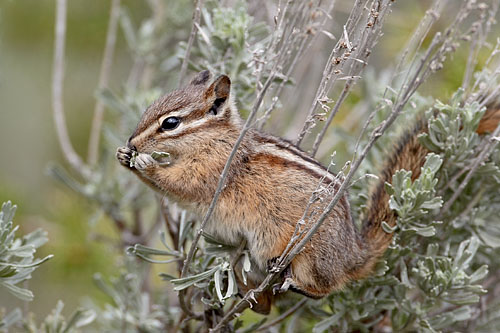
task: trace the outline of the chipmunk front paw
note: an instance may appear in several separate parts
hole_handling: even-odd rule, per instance
[[[158,163],[151,155],[147,154],[139,153],[136,157],[134,163],[135,168],[141,172],[146,170],[147,169],[154,167],[158,165]]]
[[[121,165],[128,168],[134,168],[134,162],[135,156],[137,153],[133,150],[129,148],[124,146],[125,147],[119,147],[116,152],[116,157]]]

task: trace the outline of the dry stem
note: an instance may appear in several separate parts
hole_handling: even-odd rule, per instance
[[[201,15],[201,9],[203,6],[203,0],[196,0],[194,9],[193,14],[193,22],[190,35],[188,41],[184,58],[181,67],[179,77],[179,87],[182,86],[186,73],[192,46],[194,42],[197,33]]]
[[[65,44],[67,3],[66,0],[57,0],[56,7],[55,42],[53,65],[52,98],[54,117],[55,124],[59,143],[63,152],[63,156],[73,169],[79,173],[83,178],[87,179],[91,178],[92,172],[75,151],[71,143],[67,130],[64,112],[63,93]]]
[[[105,46],[99,78],[98,88],[100,90],[107,88],[109,80],[112,65],[117,33],[118,21],[120,9],[120,0],[112,0],[110,11],[110,16],[107,33]],[[104,109],[104,105],[100,99],[98,99],[95,106],[88,147],[88,155],[87,160],[90,165],[95,165],[98,159],[98,155],[100,136],[102,126]]]

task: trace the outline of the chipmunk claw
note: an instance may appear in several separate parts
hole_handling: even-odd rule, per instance
[[[137,170],[142,171],[155,166],[159,164],[158,163],[151,155],[147,154],[140,153],[136,156],[134,165]]]
[[[273,285],[272,288],[273,295],[280,294],[285,292],[288,291],[288,290],[293,283],[293,279],[291,278],[286,278],[282,283],[278,283]]]
[[[271,286],[273,287],[271,288],[273,296],[274,295],[276,295],[280,293],[281,283],[277,283]]]

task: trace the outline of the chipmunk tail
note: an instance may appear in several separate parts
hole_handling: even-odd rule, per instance
[[[396,225],[397,215],[389,206],[390,195],[385,191],[385,182],[392,184],[392,178],[396,171],[403,169],[413,172],[411,176],[412,181],[418,178],[421,172],[421,168],[424,164],[429,151],[419,143],[418,136],[421,133],[427,131],[427,121],[422,114],[417,120],[413,126],[404,132],[388,157],[386,163],[383,167],[378,182],[373,188],[371,192],[366,213],[363,219],[362,230],[362,234],[365,244],[369,244],[368,250],[372,258],[369,262],[372,267],[380,256],[382,256],[392,240],[392,233],[384,230],[382,226],[383,222],[387,223],[391,228]],[[483,116],[476,131],[480,135],[493,132],[497,127],[500,122],[500,103],[497,101],[488,105],[487,110]]]

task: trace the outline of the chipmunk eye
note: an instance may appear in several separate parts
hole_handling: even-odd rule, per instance
[[[169,117],[162,121],[161,128],[163,130],[172,130],[176,128],[180,123],[180,119],[176,117]]]

